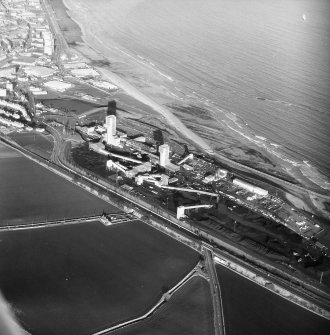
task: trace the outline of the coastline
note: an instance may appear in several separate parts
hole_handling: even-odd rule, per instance
[[[195,129],[185,124],[167,104],[161,104],[140,91],[140,87],[137,88],[133,85],[122,75],[115,73],[111,66],[111,59],[107,59],[107,57],[90,45],[84,26],[72,16],[74,9],[70,0],[62,0],[63,6],[66,7],[68,16],[72,22],[80,28],[80,39],[84,42],[75,44],[69,46],[77,53],[88,62],[109,61],[110,65],[94,66],[101,74],[120,88],[128,96],[149,107],[149,110],[155,112],[154,117],[160,116],[165,119],[172,129],[176,131],[180,136],[199,144],[199,149],[208,154],[210,154],[219,162],[225,161],[230,161],[237,165],[245,166],[250,173],[253,173],[252,169],[283,179],[291,179],[294,184],[306,186],[311,190],[320,191],[322,190],[301,172],[299,166],[283,166],[283,162],[280,158],[272,157],[269,154],[260,152],[257,146],[251,144],[245,148],[243,146],[234,144],[225,145],[224,149],[218,150],[212,143],[195,132]],[[298,196],[289,189],[287,189],[287,197],[291,203],[301,209],[310,209],[313,214],[329,218],[329,213],[324,205],[327,192],[323,189],[324,199],[311,199],[312,195],[305,194],[303,199],[296,197]],[[226,133],[222,137],[226,139]]]
[[[330,234],[328,222],[312,214],[330,218],[330,195],[285,175],[283,166],[259,152],[248,142],[244,146],[234,139],[221,143],[228,135],[223,126],[207,119],[208,110],[192,106],[180,106],[179,114],[170,104],[162,103],[152,85],[146,90],[143,79],[138,86],[131,80],[129,71],[122,73],[112,62],[111,54],[103,51],[111,48],[111,39],[101,33],[98,37],[104,41],[105,49],[93,42],[93,29],[86,20],[95,5],[85,0],[40,0],[47,15],[43,23],[48,22],[54,46],[50,64],[59,71],[56,80],[73,83],[72,90],[44,99],[29,99],[27,107],[31,118],[25,129],[5,128],[0,138],[6,148],[12,149],[29,162],[16,165],[12,158],[18,157],[3,150],[4,180],[3,203],[7,217],[15,216],[13,223],[3,226],[3,248],[10,250],[16,237],[26,241],[22,235],[26,229],[30,239],[26,244],[35,245],[30,251],[34,264],[43,264],[37,274],[18,253],[20,273],[12,271],[10,259],[4,259],[4,275],[9,270],[9,282],[24,281],[25,276],[31,278],[24,293],[25,300],[35,300],[44,304],[44,310],[28,312],[10,289],[6,294],[18,319],[30,331],[55,333],[68,327],[73,335],[87,329],[99,335],[109,330],[99,331],[99,325],[111,326],[111,320],[118,322],[131,313],[130,306],[148,306],[149,291],[156,283],[166,302],[170,298],[171,288],[184,275],[175,273],[191,259],[181,248],[188,247],[198,265],[197,272],[207,279],[206,286],[213,302],[203,300],[214,332],[224,335],[240,317],[248,330],[249,323],[265,331],[275,323],[274,335],[278,329],[323,329],[323,323],[330,320],[329,262]],[[100,0],[90,19],[107,32],[105,17],[115,15],[108,0]],[[80,28],[69,32],[70,44],[59,24],[80,26],[68,13],[66,3],[73,3],[85,11]],[[162,151],[159,144],[169,144],[171,155],[166,157],[178,171],[170,173],[162,159]],[[120,160],[123,174],[110,170],[113,155]],[[145,166],[149,173],[138,171],[136,179],[132,180],[134,166]],[[142,181],[155,178],[155,186],[139,185],[140,176]],[[240,189],[239,179],[252,184],[245,192]],[[79,79],[71,68],[79,67],[86,75]],[[116,257],[117,246],[112,240],[123,247],[122,258]],[[238,315],[225,308],[226,304],[241,309]],[[134,3],[146,3],[142,0],[125,1],[124,10]],[[69,228],[78,221],[83,224],[71,232],[75,239],[71,238]],[[195,207],[208,207],[196,213],[183,211]],[[172,260],[167,261],[162,258],[168,252],[174,252]],[[58,18],[50,4],[54,4],[64,19]],[[164,249],[157,237],[160,231],[160,239],[168,238]],[[55,253],[59,240],[63,241],[59,255]],[[103,307],[95,314],[91,314],[94,305]],[[151,239],[143,229],[149,229],[155,234]],[[115,113],[112,124],[104,117]],[[173,314],[176,327],[180,308]],[[54,225],[50,233],[47,237],[44,228]],[[98,223],[85,231],[86,223]],[[18,209],[14,205],[21,202],[28,204]],[[129,228],[124,235],[118,225]],[[56,288],[47,296],[47,286]],[[106,150],[97,150],[102,141]],[[184,157],[189,159],[186,164],[178,161]],[[151,269],[154,263],[159,267],[158,272]],[[206,183],[211,172],[213,183]],[[59,177],[63,180],[54,183],[51,179]],[[132,72],[138,83],[140,74]],[[35,218],[27,219],[31,209]],[[197,308],[197,315],[202,316],[202,308]],[[51,214],[61,221],[49,220]],[[34,193],[32,198],[21,190]],[[172,269],[178,280],[172,280]],[[38,140],[47,136],[47,143]],[[139,136],[146,144],[139,145]],[[162,277],[159,286],[156,274]],[[57,324],[48,323],[53,319],[58,320]],[[231,285],[237,277],[237,287]],[[65,201],[63,194],[72,196]],[[297,167],[298,176],[304,173]],[[133,298],[129,302],[124,293]],[[79,10],[74,13],[79,21]],[[5,275],[4,290],[8,281]],[[63,310],[63,300],[68,309]],[[178,183],[167,182],[171,178]],[[95,215],[87,216],[89,210]],[[117,5],[122,0],[113,0]],[[85,26],[88,36],[85,41]],[[110,82],[118,87],[111,88]],[[135,279],[132,284],[130,273]]]
[[[185,126],[180,119],[173,114],[168,108],[161,105],[145,95],[132,85],[124,79],[109,69],[104,68],[106,67],[95,66],[95,69],[111,82],[120,88],[128,95],[132,97],[138,101],[150,107],[160,115],[165,118],[168,124],[181,135],[187,139],[191,139],[195,142],[198,142],[200,150],[202,150],[212,155],[213,151],[208,143],[203,139]],[[81,38],[86,44],[86,47],[95,50],[86,43],[86,36],[84,27],[69,14],[71,20],[75,22],[79,26],[81,33]],[[64,6],[70,11],[71,11],[70,5],[67,0],[62,0]],[[86,56],[81,53],[77,48],[73,47],[82,56],[85,58]],[[93,61],[93,58],[88,60]],[[83,45],[79,44],[78,47]]]

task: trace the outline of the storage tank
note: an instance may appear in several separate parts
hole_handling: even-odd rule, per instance
[[[215,174],[215,178],[216,180],[226,178],[228,174],[228,171],[227,170],[218,168]]]
[[[268,195],[268,191],[266,190],[251,184],[237,178],[236,177],[233,181],[233,185],[234,184],[250,192],[257,194],[261,196],[266,196]]]

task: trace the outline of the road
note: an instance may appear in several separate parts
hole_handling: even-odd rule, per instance
[[[54,36],[55,44],[55,48],[54,59],[55,63],[60,64],[62,54],[67,53],[69,49],[69,48],[66,41],[56,20],[56,17],[53,11],[53,9],[49,2],[46,0],[41,0],[41,3],[43,7],[47,20],[51,28],[52,32]]]
[[[148,311],[143,315],[116,325],[102,330],[97,332],[91,335],[104,335],[109,334],[113,331],[130,325],[143,320],[153,315],[153,314],[160,306],[168,301],[174,293],[180,289],[183,286],[192,278],[198,273],[198,265],[193,269],[181,280],[173,287],[162,295],[159,301]]]
[[[209,277],[213,304],[214,318],[214,323],[215,335],[226,335],[225,326],[225,322],[222,303],[221,290],[217,276],[213,260],[213,256],[212,247],[202,242],[202,251],[205,258],[205,264]]]

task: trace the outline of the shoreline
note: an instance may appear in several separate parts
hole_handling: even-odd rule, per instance
[[[221,153],[222,157],[231,158],[237,162],[251,166],[264,172],[272,171],[278,175],[285,175],[312,190],[329,193],[330,183],[326,174],[302,158],[293,154],[290,149],[282,145],[276,144],[262,136],[258,136],[248,127],[244,129],[246,123],[233,113],[227,113],[216,106],[206,109],[211,118],[208,122],[216,121],[219,127],[212,129],[206,124],[199,120],[202,131],[198,134],[215,152]],[[115,44],[109,46],[97,36],[104,31],[95,29],[93,25],[85,27],[83,23],[87,16],[70,0],[62,1],[71,15],[71,20],[80,27],[84,43],[73,47],[93,62],[93,55],[114,61],[109,70],[119,74],[123,80],[138,88],[144,95],[173,112],[185,126],[195,132],[195,124],[190,121],[194,114],[189,114],[189,118],[185,117],[188,113],[180,113],[170,107],[176,103],[188,111],[192,108],[200,109],[202,107],[184,101],[181,96],[174,99],[171,91],[154,83],[154,69],[159,73],[157,69],[142,61],[143,57],[128,52]],[[152,77],[151,83],[145,82],[144,75]],[[227,148],[222,146],[227,140],[232,142]],[[141,83],[137,78],[141,73]],[[74,18],[77,13],[80,15],[78,19]],[[211,135],[216,132],[216,137]],[[249,147],[253,152],[248,152]],[[136,69],[132,69],[135,63]],[[81,23],[78,21],[81,16]],[[127,65],[123,60],[128,61]],[[142,74],[141,70],[146,70]],[[128,9],[125,6],[124,11]]]
[[[59,212],[64,219],[59,224],[71,224],[76,219],[67,220],[73,210],[84,213],[90,209],[96,215],[100,205],[100,222],[105,226],[111,226],[118,223],[123,223],[123,212],[119,213],[120,220],[113,216],[113,209],[108,209],[108,204],[114,205],[117,209],[127,213],[126,218],[140,220],[139,225],[126,230],[127,243],[124,237],[121,245],[130,245],[131,236],[135,242],[133,249],[126,247],[122,253],[134,265],[143,260],[138,268],[147,269],[140,274],[144,279],[153,264],[160,265],[165,250],[158,241],[157,235],[150,239],[148,231],[141,229],[142,223],[168,236],[167,249],[174,253],[173,257],[182,258],[186,262],[190,259],[181,248],[187,246],[197,259],[201,271],[205,272],[208,281],[207,286],[210,290],[213,302],[212,317],[214,324],[214,331],[221,329],[226,332],[224,324],[224,312],[228,313],[227,327],[231,328],[228,321],[231,317],[235,323],[235,313],[230,313],[223,308],[221,293],[219,289],[221,274],[226,273],[224,266],[232,273],[223,280],[223,285],[234,282],[235,273],[246,279],[238,278],[238,284],[234,294],[230,294],[233,285],[226,289],[227,294],[225,301],[232,306],[243,306],[247,304],[246,310],[253,312],[253,307],[263,312],[263,308],[258,302],[258,297],[270,296],[270,291],[274,294],[268,299],[269,305],[278,308],[283,305],[278,320],[284,322],[286,315],[292,315],[288,311],[293,311],[293,315],[298,314],[288,323],[282,325],[283,330],[288,326],[297,328],[299,324],[302,331],[312,325],[316,330],[322,322],[330,320],[330,294],[328,289],[330,284],[329,271],[322,271],[328,267],[328,254],[330,232],[327,222],[318,227],[316,223],[321,223],[320,218],[312,215],[316,209],[321,213],[324,205],[324,213],[330,217],[330,194],[323,194],[311,191],[315,188],[291,178],[286,178],[285,174],[279,172],[283,166],[268,159],[269,155],[264,156],[255,150],[244,145],[240,146],[231,145],[231,139],[221,144],[226,149],[223,153],[211,140],[220,134],[216,141],[221,141],[228,135],[218,123],[210,123],[209,131],[205,131],[209,120],[203,121],[203,110],[189,111],[189,107],[184,111],[178,113],[169,105],[161,102],[162,96],[158,99],[158,90],[153,90],[154,81],[149,89],[144,87],[144,76],[137,86],[134,81],[139,81],[140,77],[132,71],[134,78],[130,77],[131,72],[116,71],[117,67],[112,63],[111,54],[111,38],[102,34],[98,35],[104,42],[105,48],[98,48],[99,42],[93,42],[93,35],[95,26],[90,26],[86,20],[90,14],[83,5],[88,7],[89,3],[84,0],[41,0],[43,7],[48,6],[46,18],[52,27],[51,31],[54,43],[53,56],[49,62],[58,69],[59,77],[54,79],[63,80],[70,77],[70,67],[81,67],[94,72],[95,81],[89,81],[90,77],[84,77],[80,80],[74,80],[75,70],[72,73],[73,90],[66,95],[58,93],[58,101],[49,101],[49,105],[55,109],[46,108],[47,104],[43,100],[41,105],[36,104],[37,98],[30,100],[28,105],[32,120],[30,128],[23,129],[5,128],[8,132],[2,135],[0,130],[0,141],[32,162],[26,164],[32,168],[39,183],[35,183],[28,178],[23,178],[26,192],[30,192],[29,185],[37,190],[34,197],[30,199],[32,206],[27,207],[18,213],[22,221],[28,210],[46,216],[46,225],[42,228],[49,227],[57,220],[49,221],[49,216],[54,214],[46,208],[56,208],[55,215]],[[163,165],[168,178],[178,177],[176,187],[163,185],[163,174],[160,182],[154,186],[161,186],[160,190],[145,190],[138,186],[139,177],[133,182],[131,176],[133,172],[124,173],[134,165],[130,163],[123,163],[124,176],[112,171],[105,171],[108,166],[109,152],[114,154],[111,149],[115,146],[122,146],[122,151],[125,155],[136,156],[140,160],[131,160],[139,164],[150,159],[150,173],[146,175],[159,177],[160,173],[164,172]],[[68,304],[72,310],[72,315],[77,315],[78,323],[70,325],[60,317],[58,325],[49,327],[49,331],[57,332],[56,328],[77,327],[86,323],[85,328],[91,327],[98,335],[108,330],[96,332],[98,328],[93,326],[93,320],[84,318],[85,306],[88,314],[88,303],[82,305],[79,299]],[[107,269],[116,268],[117,264],[123,268],[123,275],[119,274],[119,289],[122,284],[121,278],[129,278],[131,272],[136,278],[135,282],[141,278],[139,273],[129,270],[125,272],[125,262],[116,258],[115,253],[111,252],[108,262],[103,256],[95,272],[100,271],[100,276],[96,276],[100,283],[100,301],[104,300],[105,296],[102,291],[104,281],[102,275],[103,262]],[[110,307],[115,303],[120,313],[128,314],[131,305],[123,309],[121,304],[123,296],[117,288],[115,279],[106,291],[110,294],[105,303],[109,304],[109,308],[99,312],[97,317],[102,319],[104,313],[107,323],[116,309]],[[90,233],[84,234],[85,230],[80,230],[81,234],[74,234],[77,238],[75,242],[86,241],[77,245],[91,245],[90,249],[95,250],[93,236],[98,245],[110,245],[110,250],[118,248],[115,246],[111,247],[111,239],[115,236],[110,232],[110,244],[108,237],[97,229],[91,228]],[[69,22],[69,33],[66,34],[62,24],[72,20],[67,11],[67,3],[72,3],[78,11],[73,13],[79,20],[79,9],[86,12],[80,17],[87,31],[88,37],[85,43],[84,28],[74,29],[71,35]],[[93,141],[97,134],[90,131],[97,130],[102,123],[108,130],[108,136],[102,137],[109,146],[104,147],[108,150],[103,152],[106,157],[101,157],[89,150],[97,148],[92,145],[88,147],[88,140]],[[66,277],[62,276],[58,280],[58,273],[53,274],[53,282],[59,287],[56,283],[73,279],[71,287],[82,288],[84,293],[81,299],[88,302],[89,292],[95,295],[95,291],[84,290],[88,282],[81,276],[74,276],[66,271]],[[171,149],[170,162],[177,164],[178,173],[169,173],[166,168],[166,163],[162,165],[162,153],[158,145],[163,143],[168,144]],[[106,11],[106,17],[100,12],[103,8],[109,10],[106,0],[101,0],[100,5],[94,9],[101,19],[95,22],[95,13],[91,14],[91,22],[98,24],[106,31],[107,21],[102,21],[102,17],[107,19],[113,15]],[[257,196],[251,197],[249,193],[240,191],[239,187],[235,187],[235,178],[243,180],[261,188],[260,192],[250,186],[250,190],[256,190],[255,194],[263,194],[262,199]],[[115,105],[115,131],[111,133],[119,140],[114,143],[109,136],[109,122],[104,123],[105,115],[114,113],[111,104]],[[174,261],[169,263],[176,272],[167,270],[166,263],[157,270],[162,279],[178,272],[181,268],[181,263]],[[14,161],[6,163],[11,156],[5,153],[4,156],[9,178],[4,174],[5,180],[20,181],[14,178],[17,174]],[[142,291],[143,302],[142,306],[149,306],[143,301],[148,301],[149,293],[156,283],[151,276],[147,276],[151,285],[140,285],[138,293]],[[185,208],[206,207],[211,210],[203,212],[193,217],[193,214],[180,217],[181,203]],[[76,267],[75,260],[79,258],[80,251],[72,245],[72,240],[67,233],[63,240],[63,249],[68,241],[69,252],[73,251],[73,267]],[[103,89],[93,89],[98,83],[106,85],[102,80],[106,80],[118,86],[113,94],[112,89],[103,90],[106,95],[98,96]],[[36,223],[34,219],[31,224],[13,224],[17,230],[40,228],[43,222]],[[12,190],[11,195],[29,199],[29,194],[25,195],[11,181],[7,186]],[[75,101],[74,95],[86,97],[86,100],[99,101],[98,105],[102,106],[102,111],[86,101],[86,104]],[[135,150],[133,141],[139,137],[144,137],[148,146],[141,146]],[[180,169],[178,160],[184,158],[189,153],[193,154],[193,159]],[[210,185],[203,185],[202,181],[206,181],[210,170],[214,175],[215,182]],[[256,295],[252,294],[254,289],[244,290],[242,282],[246,282],[251,285],[250,281],[255,283]],[[227,178],[217,183],[219,169],[226,169]],[[61,204],[61,194],[72,194],[72,205],[68,200]],[[186,196],[175,191],[168,193],[166,189],[195,192],[197,194]],[[39,292],[39,287],[34,285],[32,289],[27,289],[27,298],[35,296],[34,286]],[[273,321],[274,313],[270,315],[270,320],[265,313],[266,330]],[[47,251],[54,241],[55,248],[59,234],[55,232],[55,239],[47,242]],[[216,257],[229,262],[229,266],[217,265]],[[83,214],[77,214],[76,220],[84,219],[81,223],[86,224],[88,217]],[[88,266],[90,260],[93,265],[93,257],[87,258],[85,263],[86,273],[90,272]],[[263,316],[252,323],[254,327],[262,325]],[[78,124],[91,134],[89,138],[84,136]],[[5,196],[8,192],[4,189],[4,199],[12,205],[11,196]],[[304,222],[307,233],[297,228],[300,222]],[[39,234],[35,235],[37,247],[43,250],[43,244],[38,243]],[[40,132],[40,137],[47,136],[47,145],[38,140]],[[77,188],[85,192],[85,198],[74,192]],[[52,262],[47,262],[45,276],[49,276],[47,268],[53,268]],[[44,326],[48,327],[48,321],[44,324],[36,324],[37,330],[40,325],[42,333]],[[75,42],[74,37],[77,32],[83,42]],[[51,203],[43,205],[47,199],[47,194],[51,194]],[[64,181],[55,183],[51,180],[58,176]],[[321,232],[327,232],[327,239],[321,240]],[[172,292],[168,288],[173,286],[169,285],[161,287],[162,293],[167,287],[167,292]],[[23,176],[30,173],[21,163],[23,170]],[[17,210],[13,212],[9,207],[8,215],[17,215]],[[46,168],[39,173],[34,165]],[[194,171],[187,173],[187,179],[183,170],[189,168]],[[155,259],[147,259],[151,249]],[[134,307],[140,300],[134,299],[130,302]],[[172,244],[171,239],[178,240],[177,248]],[[208,300],[208,315],[211,315],[210,303]],[[16,306],[16,299],[7,297],[12,302]],[[24,313],[24,309],[17,309],[17,314]],[[202,308],[197,308],[197,315],[202,313]],[[136,245],[139,257],[133,252]],[[42,155],[42,150],[48,150],[46,156]],[[273,166],[273,170],[266,170],[266,166]],[[129,162],[129,157],[118,156]],[[18,276],[24,281],[25,272],[23,268],[23,276]],[[249,294],[254,295],[255,299],[248,299]],[[84,50],[88,50],[89,57],[84,55]],[[223,270],[218,272],[216,268],[220,267],[223,266]],[[28,267],[25,275],[29,276],[30,269]],[[68,45],[65,35],[72,42]],[[142,241],[154,241],[151,245]],[[53,258],[57,261],[61,260],[61,256]],[[46,171],[51,173],[54,177],[46,175]],[[120,302],[116,304],[117,292]],[[130,7],[131,2],[127,2],[125,7]],[[247,306],[253,301],[252,309]],[[121,141],[121,134],[127,138]],[[33,145],[39,147],[39,151],[34,149]],[[86,254],[88,257],[88,248],[84,248]],[[137,262],[131,254],[139,258]],[[302,208],[307,212],[299,211],[298,208]],[[201,196],[201,194],[210,195],[210,197]],[[118,232],[118,237],[122,236],[122,232]],[[50,321],[53,314],[50,309]],[[93,199],[88,199],[87,192]],[[220,302],[213,296],[220,297]],[[267,306],[267,299],[262,305]],[[57,10],[53,11],[52,3]],[[48,111],[47,115],[39,115]],[[95,217],[89,216],[93,222]],[[145,249],[147,257],[143,257]],[[276,205],[282,210],[277,211]],[[37,256],[44,253],[36,252]],[[75,20],[75,25],[81,26]],[[10,238],[8,246],[12,245]],[[0,159],[1,157],[1,143],[0,144]],[[104,52],[108,48],[110,53]],[[168,85],[168,92],[172,89]],[[181,184],[180,176],[184,180]],[[216,196],[216,203],[212,200]],[[251,319],[248,312],[247,319]],[[33,124],[39,125],[36,129]],[[121,240],[115,237],[114,241]],[[40,276],[43,277],[43,268]],[[38,136],[34,135],[31,131],[35,132]],[[46,307],[45,314],[49,312]],[[301,171],[297,168],[294,172]],[[121,177],[123,182],[118,182]],[[109,263],[114,265],[109,268]],[[144,286],[149,290],[144,291]],[[217,316],[222,315],[222,320]],[[46,319],[41,314],[41,319]],[[52,149],[48,151],[50,144]],[[289,227],[291,231],[283,227]],[[48,284],[44,282],[46,289]],[[163,298],[167,300],[165,293]],[[75,304],[81,307],[77,309]],[[314,314],[320,317],[316,319]],[[116,317],[117,323],[120,318]],[[81,116],[82,122],[78,120]],[[101,204],[100,200],[106,202]],[[97,58],[93,58],[94,53]],[[45,182],[41,182],[46,177]],[[258,285],[264,289],[259,289]],[[6,201],[4,205],[6,210]],[[220,312],[217,306],[221,308]]]
[[[171,111],[169,107],[155,101],[135,87],[124,78],[113,72],[112,68],[105,66],[103,67],[97,66],[96,69],[104,76],[123,90],[124,93],[131,97],[148,106],[159,115],[165,118],[167,122],[178,134],[194,143],[200,149],[214,158],[221,164],[222,161],[230,163],[234,166],[243,168],[256,176],[261,175],[269,177],[270,180],[280,182],[283,188],[285,183],[281,177],[286,174],[299,184],[291,183],[293,187],[300,184],[306,189],[306,194],[317,195],[322,195],[320,200],[314,202],[306,195],[299,201],[292,201],[292,203],[301,209],[312,209],[312,213],[328,219],[330,218],[330,214],[326,209],[324,202],[329,200],[328,192],[302,174],[299,167],[284,167],[281,159],[272,157],[266,153],[264,160],[271,158],[272,173],[266,173],[271,169],[267,167],[267,162],[264,163],[259,161],[254,154],[250,154],[248,151],[234,145],[224,150],[229,151],[228,155],[223,155],[212,147],[207,140],[201,137],[188,127]],[[69,0],[62,0],[63,5],[66,9],[66,12],[71,21],[80,28],[80,34],[79,38],[85,41],[69,47],[89,62],[97,61],[99,59],[106,59],[111,63],[111,59],[107,59],[105,55],[96,49],[88,43],[88,38],[84,26],[71,16],[73,9]],[[286,189],[290,199],[301,198],[301,192],[294,192],[289,184],[289,189]],[[252,145],[246,148],[251,148],[263,156],[263,152],[258,150],[258,146]],[[239,150],[244,154],[242,163],[242,157],[236,157]],[[244,160],[250,163],[244,163]]]
[[[93,67],[111,82],[117,86],[121,89],[128,95],[132,97],[142,103],[152,108],[156,112],[166,119],[167,123],[175,130],[180,134],[187,138],[193,139],[193,141],[201,150],[206,152],[209,154],[213,154],[213,150],[207,142],[184,125],[181,120],[177,117],[166,107],[161,105],[147,96],[141,92],[127,81],[115,73],[108,69],[97,66]],[[82,24],[81,24],[71,16],[69,15],[68,11],[72,11],[69,4],[67,0],[61,0],[63,4],[67,9],[67,13],[70,18],[75,24],[79,26],[81,33],[81,38],[86,46],[91,49],[96,53],[96,52],[86,41],[86,35],[85,30]],[[85,58],[87,57],[83,54],[75,47],[69,46]],[[88,59],[89,61],[93,61],[93,59]]]

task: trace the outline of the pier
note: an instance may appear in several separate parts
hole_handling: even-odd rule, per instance
[[[86,216],[74,218],[65,218],[54,220],[49,220],[34,222],[23,224],[14,224],[4,225],[0,227],[0,231],[4,231],[4,230],[8,231],[21,230],[31,229],[46,228],[65,225],[79,224],[83,223],[99,221],[100,222],[107,226],[122,223],[133,221],[137,219],[134,215],[130,213],[123,212],[119,213]]]

